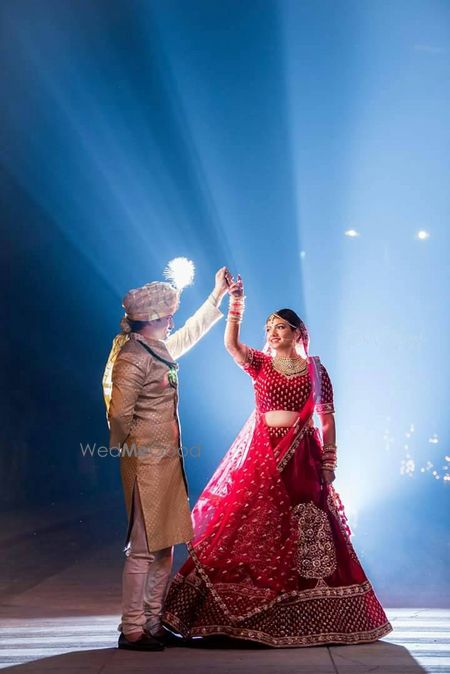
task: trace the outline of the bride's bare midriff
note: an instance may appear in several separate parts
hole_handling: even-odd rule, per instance
[[[274,427],[287,427],[292,426],[300,415],[299,412],[294,411],[278,410],[272,410],[274,411],[269,411],[264,414],[265,422],[267,426]]]

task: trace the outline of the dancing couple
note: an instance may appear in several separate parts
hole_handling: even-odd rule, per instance
[[[129,521],[122,589],[122,617],[118,647],[134,650],[162,650],[173,631],[186,639],[222,634],[275,647],[297,647],[336,643],[353,644],[376,641],[392,629],[351,544],[349,527],[338,495],[333,487],[336,465],[336,443],[332,384],[319,358],[308,354],[309,336],[305,324],[291,308],[272,312],[265,321],[266,343],[262,351],[241,343],[240,332],[245,300],[242,278],[234,279],[225,267],[217,272],[213,292],[182,328],[170,335],[183,284],[176,274],[189,263],[178,258],[167,273],[170,282],[155,282],[129,292],[122,301],[126,312],[121,333],[115,340],[104,375],[104,389],[111,432],[110,446],[121,447],[121,472]],[[220,303],[227,292],[231,298],[225,329],[225,346],[237,365],[253,379],[256,407],[205,488],[190,514],[178,414],[177,358],[187,352],[221,318]],[[173,545],[186,542],[190,555],[169,586]],[[321,428],[315,426],[314,413]]]

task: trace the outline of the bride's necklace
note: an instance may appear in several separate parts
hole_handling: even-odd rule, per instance
[[[289,376],[290,375],[298,375],[306,373],[308,368],[307,360],[300,357],[296,357],[292,358],[287,357],[275,356],[272,361],[274,369],[282,374]]]

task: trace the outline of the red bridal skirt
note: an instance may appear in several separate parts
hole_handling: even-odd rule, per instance
[[[317,429],[306,426],[299,432],[284,428],[268,428],[260,418],[249,433],[241,432],[225,470],[218,470],[199,500],[193,513],[196,536],[189,546],[189,558],[174,578],[168,592],[163,615],[165,625],[187,638],[222,635],[259,642],[274,647],[293,647],[341,643],[350,644],[372,642],[389,633],[392,628],[359,562],[350,540],[350,533],[339,497],[331,485],[323,484],[321,477],[321,445]]]

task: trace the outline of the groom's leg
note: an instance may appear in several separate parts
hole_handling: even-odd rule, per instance
[[[172,567],[173,551],[173,547],[168,547],[153,553],[154,557],[148,572],[144,598],[146,621],[145,627],[146,631],[153,635],[157,635],[161,628],[161,617],[163,604],[166,596]]]
[[[144,609],[144,600],[147,576],[155,556],[149,552],[148,548],[143,515],[137,485],[134,490],[133,503],[133,522],[130,537],[129,545],[126,551],[126,558],[123,571],[122,582],[122,615],[121,630],[129,641],[138,640],[143,634],[146,621]]]

